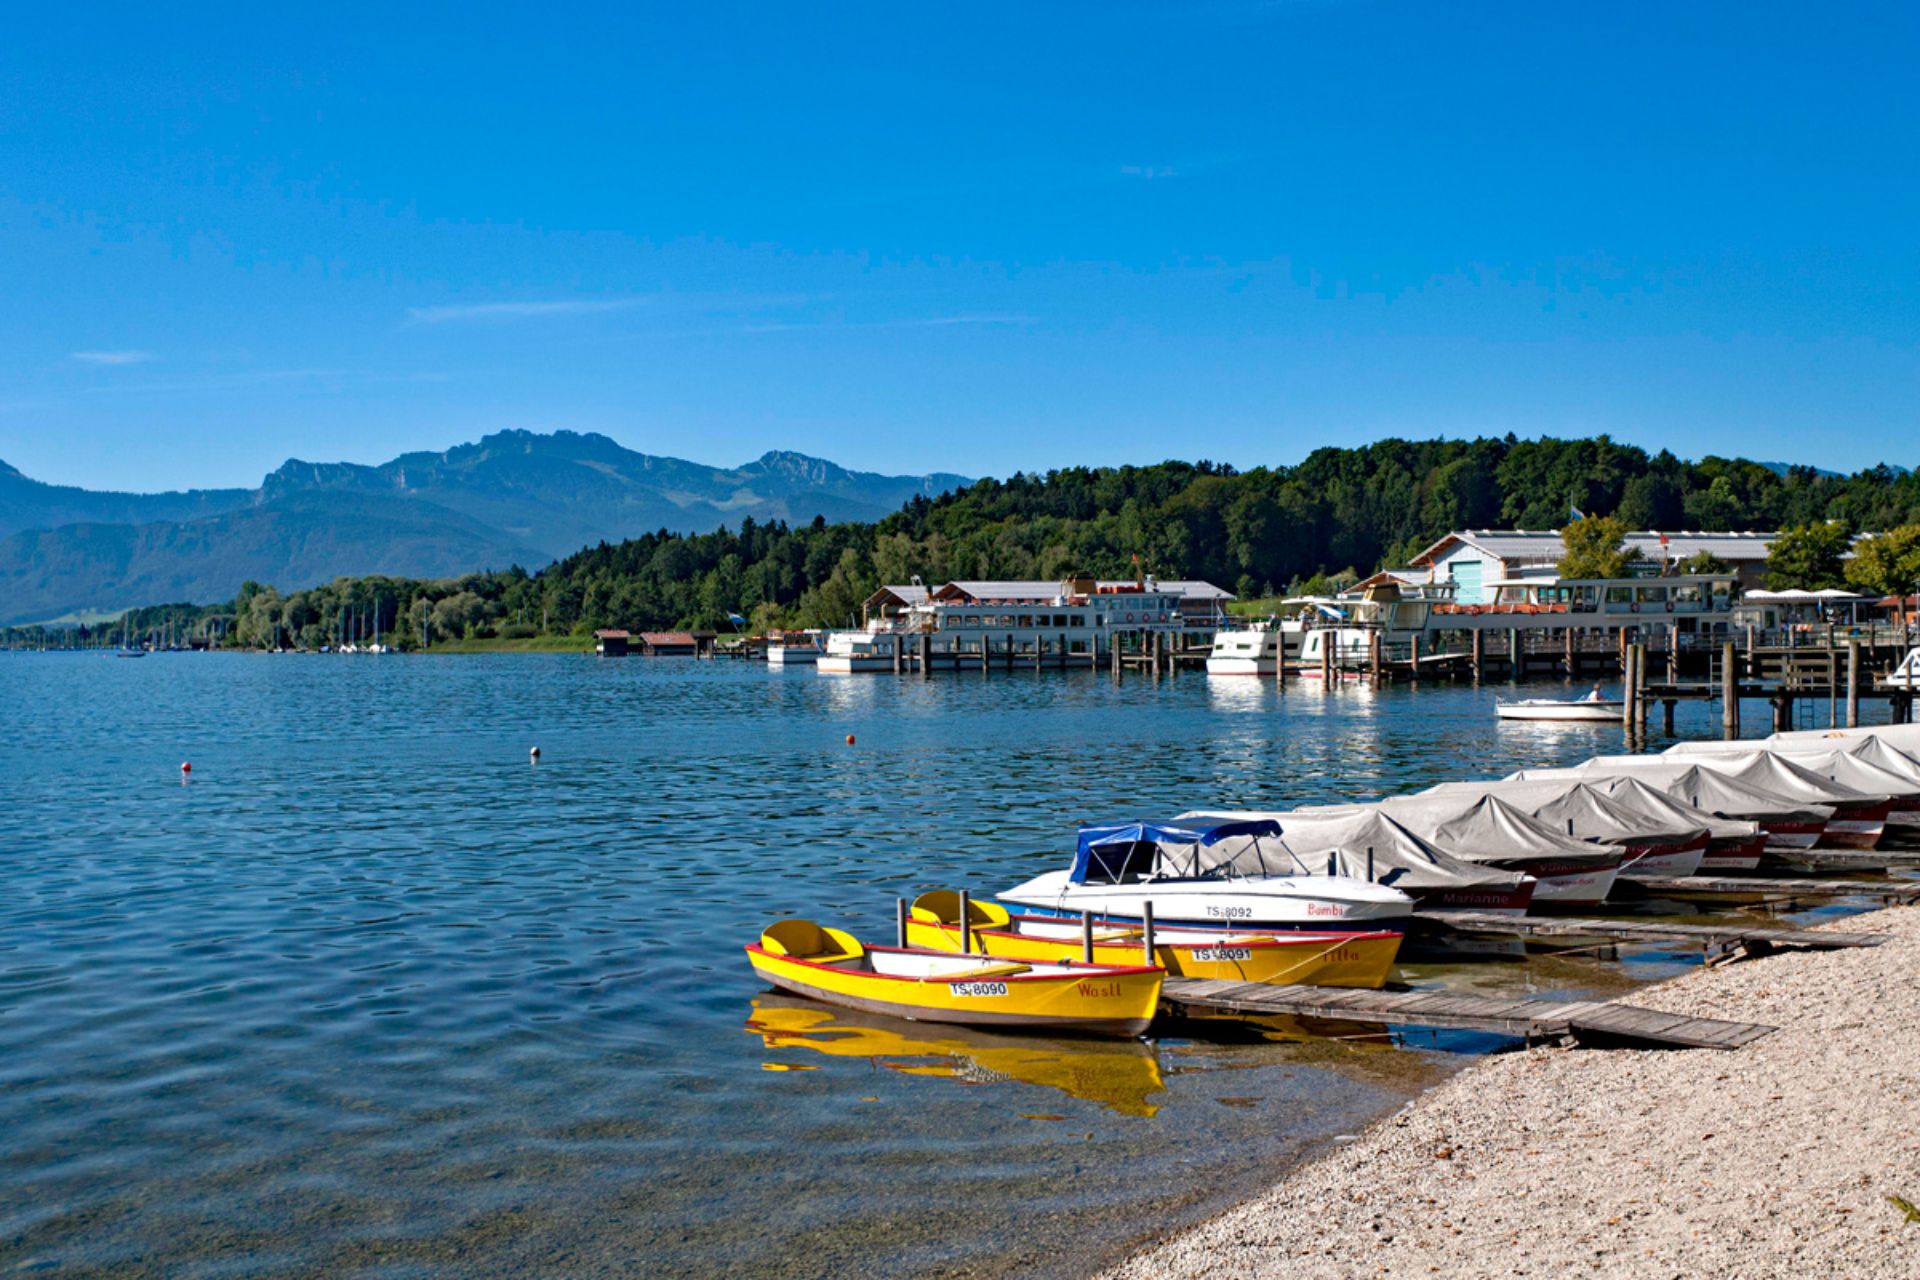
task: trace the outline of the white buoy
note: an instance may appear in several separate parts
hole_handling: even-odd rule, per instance
[[[534,763],[538,763],[541,756],[541,750],[537,745],[530,748],[530,760]]]

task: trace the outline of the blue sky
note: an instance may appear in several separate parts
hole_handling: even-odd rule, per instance
[[[726,464],[791,447],[871,470],[995,474],[1074,463],[1209,457],[1248,467],[1386,434],[1609,433],[1647,446],[1849,466],[1919,460],[1920,185],[1913,78],[1920,24],[1913,6],[1222,3],[1189,5],[334,6],[299,15],[288,6],[40,6],[13,12],[0,62],[0,458],[43,480],[131,489],[248,484],[288,457],[374,461],[511,427],[599,430],[635,448]]]

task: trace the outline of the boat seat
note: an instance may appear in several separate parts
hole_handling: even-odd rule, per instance
[[[1097,943],[1137,939],[1142,936],[1143,930],[1138,928],[1109,928],[1107,929],[1096,929],[1092,934],[1092,940]]]
[[[761,947],[769,953],[822,963],[835,963],[861,958],[865,953],[864,945],[844,931],[821,926],[812,921],[800,918],[791,918],[772,925],[761,935]]]
[[[929,981],[944,981],[967,980],[1009,976],[1030,972],[1032,966],[1022,963],[1009,962],[984,965],[961,971],[946,973],[929,977]]]

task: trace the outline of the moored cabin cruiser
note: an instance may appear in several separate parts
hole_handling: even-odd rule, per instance
[[[1270,820],[1191,819],[1082,827],[1073,866],[1044,874],[999,895],[999,900],[1047,913],[1142,919],[1150,902],[1157,923],[1261,929],[1318,929],[1349,925],[1376,927],[1407,919],[1413,902],[1405,893],[1365,880],[1342,876],[1288,874],[1293,858],[1273,843],[1281,828]]]
[[[814,663],[820,673],[833,674],[891,670],[894,663],[895,646],[903,641],[900,633],[871,629],[862,631],[845,631],[828,633],[824,647]]]
[[[816,629],[798,632],[775,633],[769,636],[766,651],[768,666],[778,667],[816,664],[823,652],[822,633]]]
[[[1215,634],[1212,649],[1206,661],[1206,673],[1211,676],[1270,676],[1275,674],[1284,658],[1283,634],[1269,625],[1256,625],[1250,628],[1220,631]]]

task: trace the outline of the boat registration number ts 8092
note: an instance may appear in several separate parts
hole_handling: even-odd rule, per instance
[[[1005,997],[1008,993],[1007,984],[1003,981],[958,981],[948,983],[950,994],[956,997]]]
[[[1219,946],[1203,946],[1192,948],[1192,957],[1195,962],[1244,962],[1251,959],[1252,949],[1247,947]]]
[[[1231,906],[1207,905],[1206,914],[1211,918],[1251,918],[1254,910],[1249,906]]]

